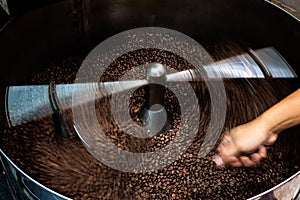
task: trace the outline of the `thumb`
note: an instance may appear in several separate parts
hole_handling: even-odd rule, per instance
[[[270,145],[275,144],[273,143],[277,140],[278,136],[277,134],[271,134],[271,136],[267,138],[265,142],[263,143],[266,145]]]

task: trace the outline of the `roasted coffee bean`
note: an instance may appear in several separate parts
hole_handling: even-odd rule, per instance
[[[136,173],[128,173],[114,170],[97,161],[85,148],[72,127],[72,112],[66,113],[70,123],[70,134],[60,142],[56,139],[53,121],[50,116],[25,124],[10,128],[5,123],[5,115],[1,119],[1,129],[3,141],[3,150],[20,168],[44,185],[62,194],[74,199],[244,199],[260,193],[278,184],[300,169],[299,157],[295,158],[294,162],[284,162],[283,155],[279,156],[281,148],[278,144],[269,149],[269,155],[259,166],[252,168],[235,168],[231,167],[217,168],[210,158],[217,152],[215,148],[218,143],[211,141],[214,148],[205,158],[199,158],[198,154],[209,124],[211,107],[210,102],[210,95],[205,82],[190,82],[199,100],[200,120],[197,136],[188,149],[172,163],[154,172]],[[224,80],[227,99],[225,103],[227,107],[226,121],[223,130],[227,130],[256,117],[266,109],[277,102],[292,91],[290,84],[285,80],[248,79]],[[180,135],[181,121],[181,109],[175,94],[167,88],[164,100],[165,107],[169,115],[169,129],[151,138],[143,139],[130,136],[121,130],[114,121],[110,109],[110,98],[102,99],[95,102],[99,124],[111,142],[123,149],[134,152],[151,152],[163,148],[172,142],[176,136]],[[117,80],[129,70],[140,65],[154,62],[158,62],[178,70],[183,70],[193,68],[187,61],[171,52],[155,49],[140,49],[120,56],[109,66],[101,77],[95,77],[102,81],[110,81]],[[51,81],[57,83],[73,83],[81,63],[86,55],[84,51],[73,57],[54,61],[32,77],[27,84],[47,84]],[[238,55],[245,52],[243,45],[229,41],[205,42],[204,45],[215,61]],[[140,117],[145,104],[144,93],[144,87],[138,89],[130,95],[129,112],[132,118],[137,124],[142,125]],[[169,162],[168,158],[151,158],[153,168],[159,164]],[[185,147],[179,144],[176,148],[181,151]],[[99,66],[95,63],[91,63],[95,71]],[[86,72],[88,76],[94,76],[93,71]],[[109,152],[104,152],[109,156],[116,157]],[[137,78],[145,75],[136,74]],[[189,53],[189,49],[185,49],[186,53]],[[191,114],[190,121],[194,118]],[[183,87],[181,92],[185,92]]]

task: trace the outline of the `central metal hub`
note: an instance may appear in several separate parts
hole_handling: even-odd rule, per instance
[[[164,85],[164,84],[166,81],[166,75],[167,75],[165,67],[161,64],[157,63],[153,63],[149,65],[147,69],[147,75],[146,79],[151,83],[155,83]]]
[[[164,66],[161,64],[157,63],[153,63],[148,66],[147,71],[146,78],[149,82],[148,86],[146,88],[146,96],[145,94],[146,102],[146,108],[150,110],[154,110],[157,111],[158,106],[153,106],[157,104],[163,106],[164,99],[165,93],[166,74],[166,70]],[[153,107],[152,109],[150,108]]]
[[[145,88],[145,96],[146,106],[142,115],[142,120],[145,125],[145,127],[149,136],[153,136],[158,134],[166,127],[167,121],[167,113],[164,107],[165,88],[166,76],[167,75],[165,66],[161,64],[157,63],[153,63],[148,66],[147,70],[146,79],[150,82]]]

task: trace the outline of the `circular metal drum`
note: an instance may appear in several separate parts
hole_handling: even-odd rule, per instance
[[[299,198],[300,176],[299,126],[289,129],[270,150],[270,157],[262,165],[251,169],[217,168],[211,160],[223,131],[252,119],[299,87],[300,63],[300,21],[268,1],[256,0],[187,0],[181,1],[165,0],[161,1],[151,0],[105,0],[73,1],[67,0],[26,12],[13,18],[0,32],[0,98],[0,130],[1,138],[0,161],[13,197],[17,199],[89,199],[98,198],[117,199],[146,198],[165,199],[247,199],[284,199]],[[116,146],[124,148],[117,150],[103,142],[105,138],[98,129],[104,129],[106,136],[112,132],[118,132],[117,136],[111,134],[109,141],[114,141],[118,135],[127,138],[125,144],[133,141],[118,130],[122,128],[128,132],[137,127],[145,127],[146,131],[140,135],[133,133],[129,137],[140,137],[139,141],[146,146],[151,139],[164,141],[161,153],[144,156],[153,151],[152,147],[139,154],[135,144],[127,148],[115,141]],[[115,117],[127,111],[129,104],[130,110],[127,116],[135,122],[133,128],[127,124],[118,127],[106,124],[107,115]],[[105,154],[119,160],[116,166],[108,159],[102,159]],[[133,89],[125,100],[120,92]],[[121,153],[124,149],[128,153],[124,161]],[[176,144],[186,140],[184,149]],[[181,109],[179,113],[169,113],[177,107]],[[181,138],[180,132],[192,133]],[[169,88],[181,88],[177,93]],[[127,121],[121,117],[115,123]],[[214,117],[219,120],[214,123],[209,122]],[[81,103],[90,105],[80,109]],[[129,65],[142,66],[137,69]],[[97,112],[85,111],[91,108]],[[108,108],[116,108],[114,113]],[[198,124],[204,124],[205,130]],[[130,150],[136,154],[129,155]],[[97,123],[89,123],[95,119]],[[123,106],[125,101],[130,103]]]

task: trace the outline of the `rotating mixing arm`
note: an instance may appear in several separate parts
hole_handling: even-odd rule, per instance
[[[7,117],[10,125],[14,126],[26,122],[41,118],[52,114],[58,110],[63,110],[98,99],[120,92],[150,84],[163,81],[164,82],[189,81],[210,80],[226,78],[293,78],[297,77],[294,71],[278,52],[271,47],[257,50],[250,50],[249,54],[243,54],[203,66],[196,66],[196,68],[170,74],[166,75],[165,69],[160,67],[152,69],[152,75],[143,80],[129,80],[112,82],[90,83],[63,84],[59,85],[17,86],[12,86],[8,87],[6,95],[6,107]],[[155,73],[160,73],[163,72],[163,76],[159,75],[156,81]],[[77,98],[75,105],[71,98]],[[151,99],[156,100],[156,98],[148,97]],[[162,78],[164,80],[158,80]]]
[[[207,65],[175,73],[167,75],[167,82],[186,81],[195,81],[212,79],[229,78],[293,78],[297,77],[296,73],[293,70],[289,65],[277,51],[273,48],[270,47],[257,50],[250,50],[249,54],[244,54],[233,57],[223,60]]]
[[[56,85],[52,84],[48,85],[16,86],[11,86],[7,88],[6,97],[6,115],[10,126],[14,126],[52,115],[52,114],[75,106],[106,97],[112,94],[131,89],[141,87],[149,82],[146,80],[138,80],[136,81],[120,81],[112,82],[90,83],[66,84],[62,84]],[[72,103],[72,98],[76,98],[85,96],[84,101],[76,101],[76,104]]]
[[[105,82],[95,83],[81,83],[61,85],[56,85],[56,89],[57,97],[60,103],[62,109],[72,108],[70,106],[76,106],[99,99],[110,96],[110,95],[125,91],[131,89],[137,88],[142,86],[148,84],[147,80],[130,80],[126,81]],[[72,102],[72,98],[76,98],[76,102]],[[84,98],[80,98],[84,96],[82,95],[86,96]]]

